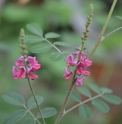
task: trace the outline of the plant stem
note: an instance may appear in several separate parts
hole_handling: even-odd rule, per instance
[[[79,103],[68,110],[61,116],[63,116],[69,112],[74,109],[80,105],[81,105],[92,100],[102,96],[104,93],[102,93],[98,95],[88,99],[84,101]]]
[[[60,120],[65,112],[65,108],[67,104],[71,93],[74,87],[75,78],[76,74],[76,72],[75,70],[73,78],[72,83],[68,91],[68,93],[63,104],[58,117],[55,123],[56,124],[58,124]]]
[[[26,108],[29,113],[34,119],[35,120],[39,123],[37,124],[41,124],[39,121],[28,108],[24,105],[23,108],[24,106],[25,110]]]
[[[30,88],[33,96],[36,104],[41,117],[44,124],[46,124],[41,112],[40,108],[37,101],[33,90],[30,82],[30,79],[27,77],[29,85]]]
[[[88,58],[91,58],[93,54],[97,48],[102,38],[107,26],[112,14],[116,4],[117,0],[114,0],[113,4],[112,5],[106,20],[100,34],[94,48],[93,49]]]

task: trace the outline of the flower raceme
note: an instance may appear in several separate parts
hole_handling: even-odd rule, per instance
[[[28,79],[29,78],[33,80],[36,78],[38,78],[38,76],[31,73],[34,72],[40,68],[41,66],[36,59],[36,57],[33,57],[29,56],[26,58],[25,58],[22,56],[20,57],[16,60],[15,65],[19,68],[17,68],[14,66],[13,65],[12,71],[14,79],[22,78],[26,78],[28,75]]]
[[[76,72],[76,74],[79,76],[76,76],[75,83],[78,87],[79,86],[82,85],[82,81],[86,79],[84,78],[79,77],[80,75],[89,76],[90,74],[90,72],[85,70],[88,69],[86,68],[92,65],[92,61],[88,59],[87,58],[85,53],[83,51],[82,53],[79,60],[78,59],[79,53],[81,52],[77,51],[79,52],[74,52],[66,57],[66,64],[68,67],[73,66],[75,66]],[[69,68],[65,68],[65,72],[67,72],[63,75],[65,79],[69,79],[73,73],[73,71],[68,69]],[[76,56],[75,58],[74,60],[74,56]]]

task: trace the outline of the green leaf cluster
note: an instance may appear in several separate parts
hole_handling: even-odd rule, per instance
[[[31,111],[31,109],[33,109],[37,107],[35,101],[33,97],[30,97],[27,102],[27,104],[25,104],[25,101],[23,97],[17,93],[13,92],[9,92],[11,93],[8,93],[2,96],[3,100],[8,103],[10,104],[20,106],[24,108],[22,109],[20,109],[13,112],[6,116],[3,121],[4,124],[15,124],[17,122],[27,114],[27,113],[31,115],[31,118],[28,119],[21,123],[22,124],[36,124],[36,120],[37,122],[38,120],[37,118],[41,118],[40,114],[38,112],[37,117],[35,117]],[[43,118],[48,118],[55,115],[57,112],[55,108],[51,107],[49,107],[41,109],[42,114]],[[36,99],[39,106],[43,101],[43,97],[39,96],[35,96]]]
[[[48,51],[52,49],[53,48],[58,52],[54,52],[49,55],[49,58],[54,61],[58,61],[64,58],[64,54],[66,54],[66,51],[62,51],[64,52],[60,51],[60,49],[56,46],[63,46],[67,47],[72,46],[70,43],[61,41],[57,41],[53,43],[50,41],[48,40],[51,39],[56,39],[60,37],[60,35],[56,33],[52,32],[49,32],[45,34],[43,34],[43,30],[42,29],[38,24],[34,23],[29,23],[31,24],[27,24],[26,27],[32,34],[33,35],[25,35],[25,39],[26,43],[36,43],[36,45],[32,45],[34,46],[30,47],[30,50],[29,48],[30,52],[35,53],[43,53]]]
[[[92,111],[91,109],[86,103],[90,101],[93,106],[94,107],[99,111],[103,113],[105,113],[109,112],[110,108],[106,102],[107,102],[117,105],[121,104],[122,100],[119,97],[112,94],[111,95],[112,91],[112,90],[108,88],[104,87],[100,88],[98,85],[91,83],[89,83],[87,88],[82,86],[83,87],[77,87],[75,92],[74,89],[71,94],[71,97],[70,98],[75,101],[79,103],[77,105],[72,108],[74,108],[78,107],[78,111],[79,115],[82,119],[87,120],[91,118],[92,116]],[[88,97],[89,98],[83,101],[81,99],[82,96]],[[96,95],[92,95],[93,91]]]

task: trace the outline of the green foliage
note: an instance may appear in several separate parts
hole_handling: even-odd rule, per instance
[[[22,124],[36,124],[36,122],[33,118],[29,118],[31,119],[28,119],[21,123]]]
[[[36,35],[41,36],[43,35],[43,32],[41,28],[38,24],[34,23],[29,23],[31,24],[27,24],[26,27],[30,32]]]
[[[25,39],[26,43],[37,43],[43,41],[43,38],[39,36],[33,35],[25,35]]]
[[[52,32],[47,33],[45,34],[45,38],[48,38],[46,39],[51,38],[56,38],[60,37],[60,35],[56,33]]]
[[[120,99],[118,96],[117,96],[109,94],[104,94],[102,97],[103,99],[110,103],[115,104],[117,105],[122,103],[121,97]]]
[[[101,87],[103,88],[100,88],[102,93],[111,93],[114,92],[110,89],[105,87]]]
[[[37,107],[37,106],[33,97],[29,98],[29,100],[27,101],[27,105],[29,109],[33,109],[33,108]],[[38,104],[39,106],[43,101],[43,97],[37,96],[35,96]]]
[[[41,111],[43,118],[48,118],[55,115],[57,112],[55,108],[51,107],[48,107],[41,110]],[[40,118],[41,118],[40,113],[38,113],[37,117]]]
[[[25,102],[23,97],[17,93],[13,92],[9,92],[11,93],[7,93],[7,94],[2,96],[2,97],[4,100],[5,101],[8,103],[15,105],[21,106],[25,105]]]
[[[54,52],[50,54],[49,57],[50,59],[54,61],[58,61],[62,59],[64,58],[62,57],[64,57],[62,53],[56,52]]]
[[[81,101],[81,97],[80,96],[77,92],[73,90],[71,94],[71,99],[75,101],[80,102]]]
[[[43,53],[49,51],[52,47],[50,44],[46,43],[40,43],[42,44],[38,44],[31,47],[30,50],[32,53]]]
[[[92,102],[93,106],[101,112],[106,113],[110,110],[109,106],[104,102],[102,100],[98,99],[96,99],[92,100]]]
[[[63,41],[57,42],[58,41],[54,42],[54,45],[65,46],[73,46],[73,45],[67,42],[61,42]]]
[[[26,115],[27,111],[25,110],[17,110],[11,113],[7,116],[5,117],[3,121],[4,123],[5,124],[13,124],[20,120],[20,119]]]
[[[92,112],[89,106],[85,104],[81,105],[80,105],[78,109],[79,115],[83,120],[87,120],[91,118],[92,116]]]
[[[89,90],[84,87],[77,87],[77,90],[82,94],[88,97],[91,97],[92,96]]]
[[[17,93],[13,92],[11,92],[6,95],[4,95],[2,96],[5,101],[6,102],[14,105],[23,106],[23,108],[26,110],[21,109],[23,110],[18,110],[11,113],[7,116],[6,116],[4,120],[3,119],[4,124],[16,124],[14,123],[20,120],[20,119],[26,115],[26,113],[29,113],[33,118],[28,119],[21,123],[24,124],[35,124],[37,120],[34,119],[40,118],[41,118],[40,115],[40,113],[37,114],[37,118],[36,118],[30,110],[31,109],[36,108],[37,106],[35,101],[33,97],[30,97],[28,101],[27,102],[27,107],[26,105],[23,97]],[[45,108],[41,110],[43,118],[47,118],[52,116],[56,114],[57,112],[55,108],[51,107],[46,107],[48,108]],[[39,106],[43,101],[43,97],[39,96],[35,96],[36,98],[36,100]]]
[[[95,92],[99,94],[100,93],[100,89],[96,84],[90,83],[88,84],[91,89]]]

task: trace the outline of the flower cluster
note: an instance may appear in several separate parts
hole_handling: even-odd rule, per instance
[[[29,56],[26,58],[25,58],[22,56],[20,57],[16,60],[15,65],[19,68],[17,68],[14,66],[13,65],[12,71],[14,79],[22,78],[26,78],[27,77],[33,80],[36,78],[38,78],[38,76],[31,73],[34,72],[40,68],[41,66],[36,59],[36,57],[33,57]]]
[[[78,86],[82,85],[82,81],[86,79],[84,78],[79,77],[80,75],[89,76],[90,74],[90,72],[85,70],[87,69],[87,67],[92,65],[92,61],[88,59],[87,58],[85,53],[83,51],[81,55],[80,54],[80,59],[79,57],[79,53],[81,52],[77,51],[79,52],[74,52],[66,57],[66,65],[69,66],[75,66],[77,76],[76,76],[75,80],[75,84]],[[65,79],[69,79],[73,73],[73,71],[68,68],[65,68],[65,72],[67,72],[63,75]],[[80,48],[79,49],[80,51]]]

